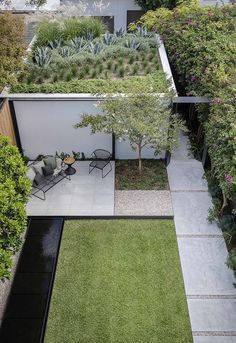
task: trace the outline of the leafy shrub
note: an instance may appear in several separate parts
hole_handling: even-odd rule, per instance
[[[11,145],[6,137],[0,136],[0,229],[0,279],[7,277],[9,277],[12,263],[12,257],[22,244],[22,234],[26,226],[26,215],[25,206],[27,201],[27,197],[30,191],[30,182],[25,176],[27,168],[26,168],[19,152],[17,148]]]
[[[155,9],[159,7],[163,7],[174,8],[176,5],[178,1],[176,0],[135,0],[136,3],[145,10],[151,10]]]
[[[10,13],[1,13],[0,18],[0,61],[1,59],[0,68],[0,94],[3,87],[7,85],[11,85],[16,83],[16,72],[22,71],[24,66],[23,59],[25,54],[24,33],[24,23],[23,19],[18,16],[14,15]]]
[[[235,115],[236,81],[235,56],[236,52],[235,31],[236,5],[227,5],[215,7],[204,7],[199,5],[194,1],[188,1],[171,11],[164,8],[146,13],[141,21],[149,29],[155,29],[162,35],[168,54],[169,58],[179,77],[179,82],[185,87],[187,96],[208,96],[211,100],[210,109],[205,106],[198,106],[199,119],[203,128],[211,161],[212,170],[226,198],[230,199],[236,191],[236,149],[236,132]]]

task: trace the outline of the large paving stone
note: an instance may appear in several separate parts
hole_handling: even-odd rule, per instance
[[[236,332],[236,300],[230,299],[205,299],[201,300],[197,299],[191,299],[187,301],[190,315],[192,331],[206,331],[217,332],[221,331],[230,332]],[[235,339],[236,342],[236,336]]]
[[[181,134],[179,140],[179,146],[176,150],[172,155],[172,159],[177,160],[184,160],[188,159],[193,158],[193,156],[191,152],[189,140],[187,136],[183,134]]]
[[[201,162],[194,160],[180,161],[172,160],[169,165],[167,169],[169,181],[170,189],[172,191],[197,191],[195,190],[203,191],[207,191],[207,183],[205,179],[202,178],[204,173],[203,168]]]
[[[212,205],[211,198],[208,192],[172,192],[172,202],[174,210],[175,221],[176,231],[177,234],[221,234],[221,230],[217,226],[216,224],[211,224],[207,219],[209,209]]]
[[[194,238],[178,237],[178,243],[181,262],[185,286],[187,296],[188,295],[236,295],[236,290],[232,283],[236,281],[235,280],[232,272],[225,264],[227,256],[227,251],[224,240],[223,238]]]
[[[194,343],[235,343],[236,341],[236,336],[194,336],[193,339]]]

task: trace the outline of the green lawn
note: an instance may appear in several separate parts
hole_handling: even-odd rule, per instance
[[[49,316],[45,341],[47,343],[181,343],[191,343],[192,339],[185,295],[173,221],[162,220],[83,220],[79,221],[67,221],[65,224]]]

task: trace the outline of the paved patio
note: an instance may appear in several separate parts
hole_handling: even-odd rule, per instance
[[[76,170],[76,174],[71,176],[71,181],[65,179],[56,185],[46,193],[46,200],[44,201],[32,196],[31,196],[27,206],[27,216],[74,216],[91,215],[95,216],[104,215],[114,215],[114,209],[114,161],[112,164],[113,169],[106,177],[102,179],[101,172],[100,170],[94,169],[90,175],[88,172],[89,161],[78,161],[73,166]]]
[[[231,343],[236,342],[236,290],[233,285],[235,281],[232,271],[228,269],[225,263],[227,256],[227,250],[223,236],[221,231],[216,224],[210,224],[207,220],[208,210],[212,205],[206,182],[203,178],[204,171],[201,163],[193,158],[188,151],[188,141],[185,136],[181,136],[181,145],[177,152],[172,156],[171,162],[168,167],[168,174],[173,206],[177,238],[183,275],[194,342],[195,343]]]

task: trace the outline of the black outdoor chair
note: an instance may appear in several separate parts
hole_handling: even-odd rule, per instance
[[[96,168],[102,170],[102,178],[103,178],[108,175],[111,171],[112,170],[111,159],[112,156],[110,152],[106,150],[100,149],[95,149],[97,150],[93,151],[92,155],[91,155],[93,159],[91,163],[90,161],[89,168],[89,174]],[[110,168],[108,172],[104,175],[103,173],[103,169],[109,165]]]

